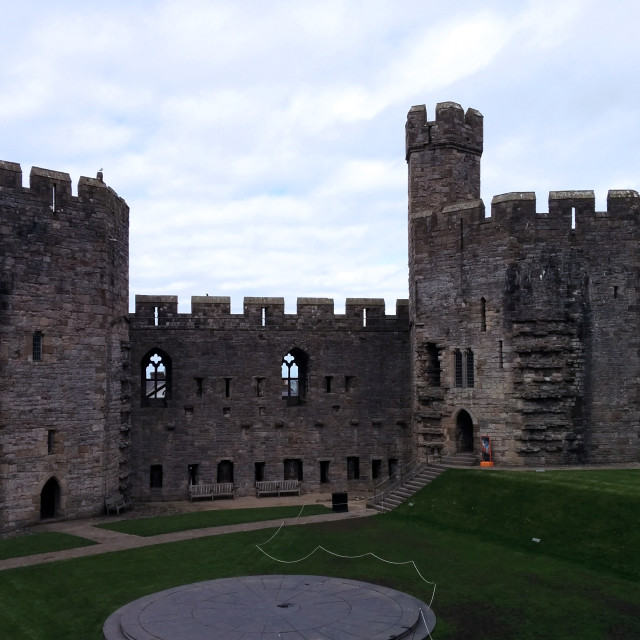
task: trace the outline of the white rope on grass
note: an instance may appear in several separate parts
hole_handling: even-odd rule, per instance
[[[345,559],[359,559],[370,556],[382,562],[393,565],[411,565],[414,569],[422,581],[429,585],[433,586],[431,597],[428,605],[430,609],[435,596],[436,583],[425,579],[420,572],[416,564],[413,560],[405,561],[391,561],[383,558],[371,552],[367,552],[362,554],[351,556],[336,553],[331,551],[320,545],[316,546],[310,553],[300,558],[292,560],[284,560],[271,555],[262,548],[275,538],[285,524],[284,520],[274,534],[266,541],[260,544],[255,545],[259,551],[272,560],[279,563],[286,564],[293,564],[301,562],[312,556],[316,551],[320,550],[334,557]],[[305,505],[303,505],[296,519],[296,523],[301,515]]]

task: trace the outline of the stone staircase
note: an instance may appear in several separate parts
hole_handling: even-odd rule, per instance
[[[452,468],[464,469],[479,465],[478,456],[472,453],[456,453],[443,458],[438,462],[434,462],[423,465],[412,477],[401,485],[385,495],[381,502],[377,503],[370,501],[367,504],[368,507],[381,512],[390,511],[405,501],[436,478],[447,469]]]

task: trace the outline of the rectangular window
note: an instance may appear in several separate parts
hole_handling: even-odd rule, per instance
[[[196,386],[196,396],[198,397],[202,397],[203,393],[203,378],[195,378]]]
[[[224,378],[225,384],[225,392],[224,394],[226,398],[230,397],[231,383],[232,378]]]
[[[190,485],[198,485],[198,464],[188,464],[188,477]]]
[[[347,457],[347,479],[352,480],[359,479],[360,476],[359,471],[359,457],[355,457]]]
[[[162,488],[163,484],[163,469],[162,465],[150,465],[150,488]]]
[[[331,376],[325,376],[325,388],[327,393],[331,393],[332,391],[332,383],[333,377]]]
[[[266,326],[267,313],[267,309],[266,307],[262,307],[261,310],[261,326],[264,327]]]
[[[303,481],[303,464],[302,460],[298,459],[284,459],[284,480],[296,480]]]
[[[320,484],[326,484],[330,482],[329,475],[330,461],[320,461]]]
[[[389,477],[392,478],[396,476],[398,469],[398,459],[394,458],[389,458],[388,463],[388,467]]]
[[[355,388],[355,376],[345,376],[345,392],[349,393],[350,392]]]
[[[455,382],[455,387],[459,388],[463,388],[463,373],[462,354],[460,350],[456,349],[454,352],[454,360]]]
[[[499,342],[499,367],[502,369],[504,365],[503,346],[503,342],[501,339]]]
[[[264,395],[264,385],[265,379],[261,377],[257,378],[256,379],[256,396],[259,397],[263,397]]]
[[[37,331],[33,333],[32,342],[32,361],[42,361],[42,332]]]
[[[430,342],[426,344],[427,366],[427,376],[430,386],[435,387],[440,387],[441,381],[441,374],[440,351],[435,343]]]
[[[372,461],[372,479],[379,479],[381,476],[382,461],[379,459],[375,459],[373,460]]]
[[[264,481],[265,475],[265,462],[254,462],[254,476],[255,482],[260,482]]]
[[[47,450],[48,454],[53,454],[55,450],[55,430],[48,430],[47,435]]]
[[[468,349],[466,353],[466,369],[467,367],[466,376],[466,385],[469,389],[474,387],[474,354],[472,350]]]

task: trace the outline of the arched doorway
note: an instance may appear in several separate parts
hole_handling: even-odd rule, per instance
[[[40,501],[40,518],[45,519],[52,518],[58,515],[60,502],[60,486],[56,479],[52,477],[45,484],[41,492]]]
[[[474,448],[473,425],[473,421],[469,413],[464,410],[460,410],[456,419],[456,448],[457,452],[473,452]]]

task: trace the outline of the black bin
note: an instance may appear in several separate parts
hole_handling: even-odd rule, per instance
[[[332,508],[334,512],[348,512],[348,493],[344,492],[345,493],[332,493]]]

